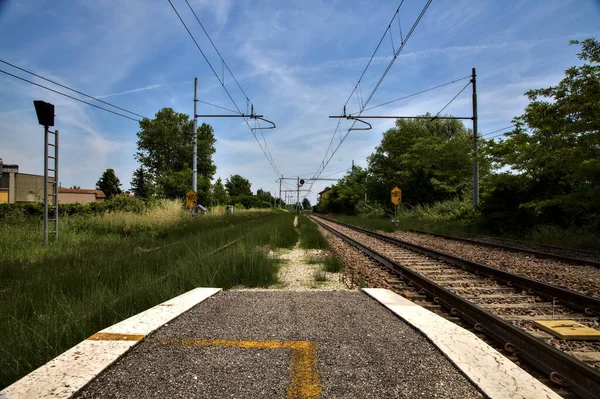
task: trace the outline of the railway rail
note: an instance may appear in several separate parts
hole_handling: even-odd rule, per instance
[[[584,398],[598,398],[600,394],[600,364],[587,364],[583,360],[597,357],[600,353],[600,344],[578,341],[574,352],[568,345],[565,349],[551,336],[536,329],[532,322],[537,319],[565,318],[577,320],[583,324],[597,323],[600,312],[600,300],[585,295],[430,249],[319,216],[313,218],[318,224],[363,252],[433,299],[435,303],[447,309],[502,346],[519,359],[530,364],[548,376],[554,383],[568,387],[571,391]],[[577,354],[588,354],[583,357]]]
[[[467,237],[428,232],[412,229],[411,232],[428,235],[480,245],[518,252],[524,252],[529,253],[541,258],[553,259],[570,264],[579,265],[587,265],[600,268],[600,253],[598,252],[559,247],[532,243],[488,236],[473,236]]]

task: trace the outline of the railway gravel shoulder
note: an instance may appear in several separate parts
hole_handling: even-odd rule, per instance
[[[539,258],[526,253],[522,253],[496,248],[491,248],[465,242],[411,232],[399,232],[393,233],[377,232],[382,234],[441,251],[466,259],[491,266],[499,269],[558,286],[593,297],[600,298],[600,269],[591,266],[577,265],[571,265],[555,260]]]

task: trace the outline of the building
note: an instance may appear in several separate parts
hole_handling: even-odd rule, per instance
[[[44,176],[23,173],[19,173],[19,169],[18,165],[10,164],[3,164],[1,157],[0,160],[0,203],[20,203],[43,202],[44,192]],[[96,201],[103,201],[105,198],[104,192],[98,190],[65,189],[59,187],[59,203],[86,203]],[[53,183],[51,178],[49,178],[48,186],[49,202],[53,203],[54,199],[50,195],[53,191]]]
[[[326,187],[324,190],[318,193],[319,197],[318,196],[318,201],[319,201],[324,198],[326,198],[328,194],[331,189],[331,187]]]
[[[59,204],[83,203],[82,204],[93,202],[102,201],[106,199],[105,195],[102,190],[88,189],[77,189],[65,188],[59,187],[58,192]]]

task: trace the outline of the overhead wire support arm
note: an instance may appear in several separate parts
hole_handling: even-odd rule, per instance
[[[370,116],[360,115],[362,116],[346,115],[347,116],[341,115],[343,116],[329,116],[329,118],[345,118],[345,119],[361,121],[362,123],[367,123],[359,119],[424,119],[428,120],[439,119],[451,119],[472,120],[474,117],[463,117],[447,116],[443,117],[439,116],[438,117],[424,116]]]
[[[226,114],[209,114],[205,115],[196,115],[196,117],[203,118],[210,118],[214,117],[218,118],[223,117],[223,118],[228,117],[237,117],[255,119],[260,119],[262,120],[263,115],[259,115],[249,114],[251,115],[245,114],[232,114],[234,115]]]

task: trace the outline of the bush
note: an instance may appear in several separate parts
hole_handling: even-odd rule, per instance
[[[356,210],[359,216],[364,217],[374,217],[376,218],[381,217],[385,217],[387,213],[385,209],[379,203],[375,203],[365,204],[361,202],[356,206]]]

